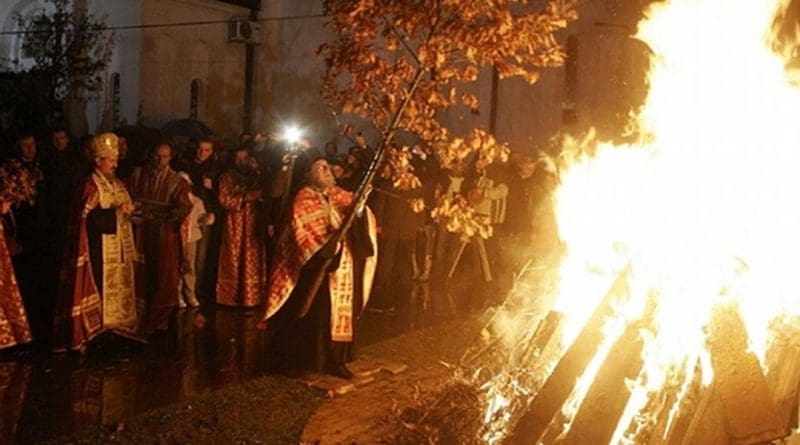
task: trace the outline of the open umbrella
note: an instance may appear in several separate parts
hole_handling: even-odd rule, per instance
[[[161,132],[166,136],[185,137],[191,139],[200,139],[214,136],[213,131],[205,124],[199,120],[188,118],[169,121],[161,127]]]

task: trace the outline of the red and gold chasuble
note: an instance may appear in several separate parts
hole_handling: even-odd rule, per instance
[[[334,235],[340,227],[347,207],[353,202],[353,194],[335,185],[324,193],[311,187],[305,187],[299,191],[293,205],[291,224],[281,235],[276,251],[277,262],[273,266],[268,285],[265,319],[273,317],[287,301],[299,278],[301,269]],[[338,269],[328,273],[328,283],[331,301],[331,339],[336,342],[351,342],[353,334],[353,315],[358,313],[363,308],[353,308],[353,299],[355,285],[363,285],[363,306],[367,304],[371,291],[377,260],[376,221],[370,209],[365,209],[369,227],[369,233],[375,254],[366,259],[362,283],[354,283],[354,259],[348,244],[344,242]]]
[[[118,214],[117,221],[116,234],[110,235],[106,234],[102,235],[103,271],[103,277],[93,277],[103,280],[103,292],[102,296],[103,308],[103,328],[130,335],[137,333],[139,319],[134,274],[135,262],[139,260],[133,237],[133,229],[131,223]],[[131,199],[123,183],[118,180],[112,181],[95,172],[91,177],[98,186],[98,206],[103,209],[118,208],[124,204],[131,203]]]
[[[227,306],[256,307],[263,303],[266,272],[266,255],[261,233],[256,226],[258,207],[255,200],[246,200],[246,192],[235,187],[233,176],[227,172],[219,180],[219,203],[227,211],[224,218],[222,238],[219,257],[216,290],[216,303]]]
[[[54,350],[78,349],[106,329],[127,337],[138,339],[139,313],[134,273],[135,263],[140,260],[135,248],[131,224],[118,212],[116,220],[116,234],[101,234],[101,259],[90,259],[89,238],[87,219],[89,213],[96,208],[105,209],[117,208],[126,203],[130,203],[131,199],[123,183],[116,178],[108,178],[95,171],[82,186],[72,222],[69,229],[70,239],[61,275],[60,290],[56,305],[54,336]],[[91,260],[102,262],[102,277],[93,276]],[[95,280],[101,280],[103,296],[99,292]]]
[[[6,245],[3,227],[0,223],[0,349],[29,342],[32,338],[21,296],[15,276],[9,252]]]

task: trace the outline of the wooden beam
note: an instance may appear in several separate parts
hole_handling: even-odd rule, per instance
[[[534,354],[541,354],[552,340],[560,325],[564,317],[562,313],[551,310],[539,324],[530,342],[527,343],[523,349],[523,353],[527,356]]]
[[[640,326],[635,323],[628,326],[623,335],[618,338],[600,369],[576,415],[562,445],[583,445],[593,443],[601,444],[610,443],[631,394],[626,385],[626,380],[635,379],[644,364],[641,356],[644,344],[640,335]]]
[[[677,408],[677,413],[669,426],[665,426],[665,430],[662,434],[653,436],[650,441],[650,445],[659,445],[663,444],[674,445],[680,445],[686,435],[692,421],[698,411],[707,388],[703,386],[702,377],[702,370],[699,360],[692,371],[691,381]]]
[[[786,326],[787,332],[782,332],[781,338],[777,339],[773,344],[773,348],[777,357],[774,363],[770,363],[769,367],[770,373],[766,376],[772,398],[776,404],[780,424],[787,430],[795,430],[798,426],[798,398],[800,394],[800,341],[797,340],[799,334],[792,327]]]
[[[583,373],[598,349],[604,337],[602,330],[607,317],[615,313],[611,304],[627,293],[627,281],[629,268],[624,270],[617,278],[573,343],[565,353],[516,424],[508,438],[506,443],[510,445],[530,445],[540,438],[569,396],[577,380]]]
[[[671,372],[666,382],[673,382],[665,384],[656,394],[654,394],[640,412],[649,417],[649,421],[642,426],[639,419],[634,418],[628,428],[626,434],[632,443],[651,445],[663,445],[668,442],[669,434],[679,419],[680,410],[683,410],[694,384],[694,378],[689,376],[690,380],[687,384],[686,395],[681,393],[687,373],[683,368],[679,373]],[[674,410],[675,416],[671,417]]]
[[[766,379],[756,356],[748,351],[748,335],[737,305],[717,305],[713,311],[709,326],[708,347],[714,372],[714,391],[722,407],[732,444],[748,445],[768,442],[788,436],[789,432],[779,419],[777,407],[772,398]]]
[[[680,442],[681,445],[722,445],[731,443],[731,438],[728,432],[727,426],[722,404],[717,394],[716,385],[713,384],[704,390],[697,409],[689,424],[685,434]]]

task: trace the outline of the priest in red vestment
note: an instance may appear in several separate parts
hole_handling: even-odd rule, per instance
[[[81,185],[76,194],[71,211],[65,257],[56,298],[53,340],[53,347],[55,351],[83,350],[86,343],[103,331],[108,330],[129,338],[140,340],[138,333],[140,316],[137,290],[134,269],[140,258],[135,248],[130,218],[135,208],[125,186],[114,174],[118,157],[118,139],[112,132],[95,136],[92,142],[95,170]]]
[[[177,307],[181,265],[183,256],[182,252],[180,226],[191,211],[192,205],[187,185],[170,166],[172,158],[172,147],[166,143],[160,143],[152,153],[150,164],[136,168],[129,179],[129,189],[133,199],[137,205],[140,220],[136,227],[136,240],[139,251],[143,254],[144,264],[144,282],[146,309],[142,332],[147,335],[156,330],[167,330],[171,312]]]
[[[32,338],[21,296],[12,265],[10,255],[6,245],[3,224],[0,223],[0,349],[30,342]],[[0,215],[8,212],[10,208],[10,203],[0,200]]]
[[[233,166],[222,175],[219,182],[219,202],[225,213],[222,239],[219,258],[216,291],[216,302],[221,305],[251,308],[262,304],[266,277],[266,259],[263,229],[256,228],[259,215],[263,208],[261,180],[256,160],[246,149],[239,149],[233,152]]]
[[[299,366],[316,371],[322,371],[344,378],[352,378],[352,374],[345,365],[354,358],[353,344],[356,322],[370,295],[377,259],[376,226],[374,216],[369,208],[362,209],[341,246],[330,243],[353,204],[353,194],[337,186],[329,165],[325,158],[313,160],[306,176],[306,184],[297,194],[293,202],[290,218],[278,240],[275,258],[268,281],[266,311],[260,328],[265,328],[267,319],[276,318],[280,334],[276,334],[278,341],[299,342],[286,348],[292,355],[291,350],[300,350]],[[316,294],[311,294],[308,287],[318,273],[324,273],[324,280]],[[330,258],[334,258],[328,271],[320,271],[320,265]]]

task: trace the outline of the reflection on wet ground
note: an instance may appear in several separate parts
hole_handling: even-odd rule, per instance
[[[197,311],[188,310],[177,313],[170,331],[146,345],[135,344],[113,336],[97,339],[84,356],[74,353],[57,355],[31,350],[0,351],[0,443],[32,443],[55,438],[99,424],[113,426],[143,412],[228,385],[238,383],[263,374],[268,357],[261,353],[268,346],[264,333],[256,329],[257,313],[218,308],[210,308],[203,311],[206,321],[202,328],[197,322]],[[446,297],[443,302],[431,301],[428,285],[420,285],[415,288],[407,311],[367,311],[361,321],[359,343],[367,345],[454,317],[455,305]]]

